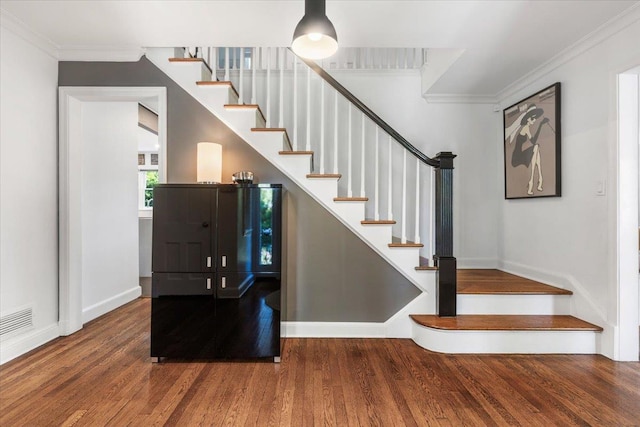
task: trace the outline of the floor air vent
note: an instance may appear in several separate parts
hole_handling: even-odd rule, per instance
[[[28,329],[33,326],[33,312],[31,307],[9,314],[0,317],[0,337],[2,337],[13,332]]]

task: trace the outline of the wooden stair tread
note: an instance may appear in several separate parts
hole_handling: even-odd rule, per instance
[[[282,155],[314,155],[314,152],[312,151],[279,151],[279,154]]]
[[[420,243],[408,242],[404,243],[390,243],[389,242],[388,247],[392,248],[409,247],[424,247],[424,245]]]
[[[306,177],[309,178],[313,179],[320,178],[336,178],[340,179],[342,175],[340,174],[323,174],[313,173],[311,174],[307,174]]]
[[[265,117],[260,108],[259,105],[255,104],[225,104],[224,107],[225,109],[236,110],[252,109],[256,109],[263,121],[266,121]],[[252,130],[257,129],[266,129],[264,128],[252,128]],[[269,129],[273,129],[271,128],[266,128]]]
[[[392,235],[392,243],[388,244],[389,247],[398,247],[396,248],[403,247],[424,247],[424,245],[420,243],[416,243],[408,240],[404,243],[401,242],[401,238],[396,237]]]
[[[369,200],[368,197],[335,197],[333,200],[336,202],[353,202],[351,201],[358,202],[365,202]]]
[[[169,62],[183,62],[187,63],[200,62],[204,62],[204,59],[202,58],[188,57],[186,58],[168,58]]]
[[[438,267],[429,265],[431,264],[429,259],[422,256],[419,256],[419,266],[415,267],[415,270],[420,271],[426,270],[427,271],[433,271],[438,270]]]
[[[498,270],[492,269],[459,269],[457,272],[457,294],[502,294],[541,295],[573,295],[570,290],[563,289],[548,285],[518,276]]]
[[[438,267],[426,265],[415,266],[415,270],[420,271],[434,271],[438,270]]]
[[[368,224],[371,225],[371,224],[376,225],[392,224],[396,224],[396,221],[394,220],[373,220],[367,219],[360,222],[364,225]]]
[[[420,325],[431,328],[446,330],[503,331],[523,331],[527,330],[536,331],[591,331],[602,332],[602,328],[569,315],[459,315],[455,317],[440,317],[436,315],[410,315],[411,319]]]
[[[229,87],[234,93],[236,97],[240,97],[232,82],[230,81],[198,81],[195,83],[199,86],[229,86]]]

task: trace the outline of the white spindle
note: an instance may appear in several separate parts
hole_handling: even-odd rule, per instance
[[[212,81],[217,81],[217,71],[218,67],[217,58],[217,48],[212,46],[211,51],[211,65],[210,63],[212,70]]]
[[[320,165],[320,175],[325,173],[324,159],[325,137],[325,111],[324,80],[321,80],[320,85],[320,98],[321,102],[320,109],[321,110],[320,115],[320,159],[319,157]]]
[[[257,60],[258,52],[255,46],[252,50],[251,67],[252,75],[251,100],[251,104],[255,105],[257,104],[256,97],[256,76]]]
[[[392,138],[389,134],[388,143],[388,206],[387,219],[392,221],[393,217],[392,208],[393,203],[392,198]]]
[[[239,98],[238,103],[240,104],[244,104],[244,81],[243,77],[244,67],[244,48],[240,48],[241,56],[240,54],[239,81]]]
[[[279,128],[284,128],[284,84],[285,52],[285,48],[280,49],[279,47],[278,51],[280,72],[279,91],[280,96],[279,97]]]
[[[415,206],[415,243],[420,243],[419,225],[420,207],[420,191],[419,193],[420,186],[420,160],[416,157],[416,183]]]
[[[338,172],[338,93],[337,89],[334,93],[334,139],[333,168],[333,172],[337,174]]]
[[[297,59],[294,54],[293,59],[293,120],[293,150],[297,152],[298,142],[298,127],[297,114],[298,110],[297,106],[298,96],[297,83],[298,79],[297,74]]]
[[[270,81],[271,75],[271,49],[270,46],[267,50],[267,59],[266,63],[267,71],[266,88],[267,92],[266,97],[266,127],[269,128],[271,127],[271,80]]]
[[[406,69],[409,67],[409,63],[408,60],[409,56],[408,49],[404,49],[403,51],[404,57],[404,69]]]
[[[375,131],[375,168],[374,166],[375,172],[375,188],[374,192],[375,202],[375,207],[374,218],[377,222],[380,218],[379,212],[380,210],[379,189],[379,179],[380,175],[379,170],[379,128],[380,127],[376,126]]]
[[[406,148],[403,152],[403,173],[402,196],[402,215],[401,236],[401,243],[404,244],[407,242],[406,233],[407,211],[406,207],[407,201],[406,195],[407,179],[407,152]]]
[[[351,104],[348,104],[348,181],[347,185],[348,189],[348,197],[353,197],[352,184],[352,108]]]
[[[229,80],[230,82],[229,73],[229,49],[227,46],[225,49],[225,69],[224,80],[228,82]]]
[[[365,197],[365,118],[366,118],[364,113],[362,114],[361,141],[361,178],[360,180],[361,184],[360,193],[360,197]]]
[[[311,91],[311,69],[309,66],[307,69],[307,86],[306,109],[307,118],[306,122],[306,151],[311,151]]]

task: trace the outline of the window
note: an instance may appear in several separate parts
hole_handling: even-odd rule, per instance
[[[142,179],[144,179],[144,208],[153,208],[153,189],[158,183],[158,170],[146,170],[139,172],[144,175]]]

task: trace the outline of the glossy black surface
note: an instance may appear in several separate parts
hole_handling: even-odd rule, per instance
[[[251,287],[241,298],[231,299],[222,299],[212,296],[162,296],[152,298],[151,357],[162,357],[201,359],[226,358],[258,358],[280,356],[280,283],[277,279],[263,278],[255,281]]]
[[[276,357],[280,355],[280,294],[281,200],[281,186],[164,184],[157,187],[154,192],[153,260],[151,339],[151,356],[195,359]]]

